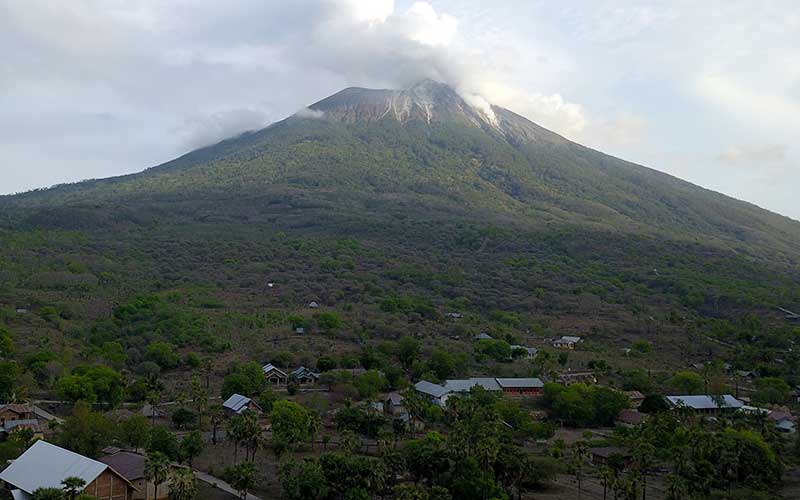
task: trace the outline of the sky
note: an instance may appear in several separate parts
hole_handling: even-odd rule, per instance
[[[474,105],[496,104],[510,109],[573,140],[800,220],[800,100],[800,5],[794,0],[617,1],[481,0],[97,0],[0,0],[0,193],[13,193],[56,184],[137,172],[243,131],[264,127],[348,86],[403,88],[425,77],[449,83]]]

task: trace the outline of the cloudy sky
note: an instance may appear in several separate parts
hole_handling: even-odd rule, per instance
[[[0,0],[0,194],[61,183],[138,171],[233,134],[270,123],[347,86],[402,87],[426,76],[451,84],[474,102],[486,101],[505,106],[572,139],[620,157],[652,167],[800,220],[800,50],[800,7],[795,0],[616,1],[352,0]]]

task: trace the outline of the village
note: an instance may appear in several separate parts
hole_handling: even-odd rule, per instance
[[[681,376],[694,382],[683,384],[690,392],[659,394],[605,384],[613,379],[603,366],[541,370],[538,377],[493,376],[486,373],[464,378],[420,378],[406,383],[377,367],[338,368],[323,356],[313,370],[305,366],[285,367],[270,363],[228,375],[220,398],[200,390],[191,398],[168,402],[153,400],[140,405],[126,404],[103,413],[87,408],[70,412],[58,402],[11,403],[0,406],[0,441],[19,443],[22,453],[1,466],[0,477],[6,494],[15,500],[58,498],[44,495],[55,490],[102,500],[213,498],[277,499],[298,478],[287,472],[295,457],[305,460],[332,452],[381,459],[415,448],[432,436],[456,435],[459,419],[470,412],[490,411],[500,426],[499,432],[522,453],[540,457],[529,465],[533,477],[516,479],[517,490],[535,489],[537,498],[603,498],[632,491],[650,498],[684,498],[673,494],[676,470],[655,451],[643,458],[631,439],[652,426],[725,426],[755,422],[782,447],[791,448],[796,440],[796,416],[790,408],[800,401],[798,392],[784,405],[761,406],[751,401],[756,374],[721,366],[714,375],[704,362],[673,376],[675,386],[681,386]],[[534,367],[544,359],[559,359],[582,349],[582,337],[561,336],[534,347],[510,343],[510,359]],[[381,481],[401,487],[407,479],[427,477],[425,472],[403,469]],[[483,331],[472,339],[478,352],[498,342]],[[73,451],[60,445],[71,441],[65,435],[73,437]],[[719,380],[713,393],[701,391]],[[231,390],[254,387],[258,393]],[[418,357],[418,345],[408,354]]]

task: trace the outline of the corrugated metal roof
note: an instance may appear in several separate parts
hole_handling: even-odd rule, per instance
[[[497,378],[496,380],[498,385],[502,388],[542,388],[544,384],[541,379],[537,378]]]
[[[731,395],[723,395],[716,398],[710,395],[686,395],[684,396],[667,396],[667,400],[674,406],[684,405],[689,408],[694,409],[707,409],[730,408],[740,408],[745,405]]]
[[[431,396],[437,398],[439,398],[450,392],[449,390],[442,386],[423,380],[416,383],[414,387],[417,391]]]
[[[469,392],[474,386],[478,385],[489,391],[497,391],[501,390],[495,378],[487,377],[472,377],[474,378],[464,379],[446,380],[445,388],[451,392]]]
[[[241,412],[243,408],[250,403],[251,399],[245,396],[238,394],[233,394],[223,403],[223,407],[231,410],[237,413]]]
[[[276,371],[278,372],[284,376],[286,376],[286,373],[274,365],[270,363],[266,364],[262,368],[263,373],[268,373],[271,371]]]
[[[556,342],[571,343],[576,343],[580,342],[581,338],[582,337],[574,336],[563,336]]]
[[[68,477],[79,477],[89,484],[103,472],[109,466],[89,458],[40,440],[35,443],[0,474],[0,479],[29,494],[39,488],[61,488],[61,481]]]

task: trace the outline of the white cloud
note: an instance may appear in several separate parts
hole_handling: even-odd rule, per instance
[[[268,124],[267,115],[262,111],[250,109],[233,109],[216,112],[209,115],[187,118],[182,134],[184,145],[190,149],[194,149],[210,145],[244,132],[262,128]]]

